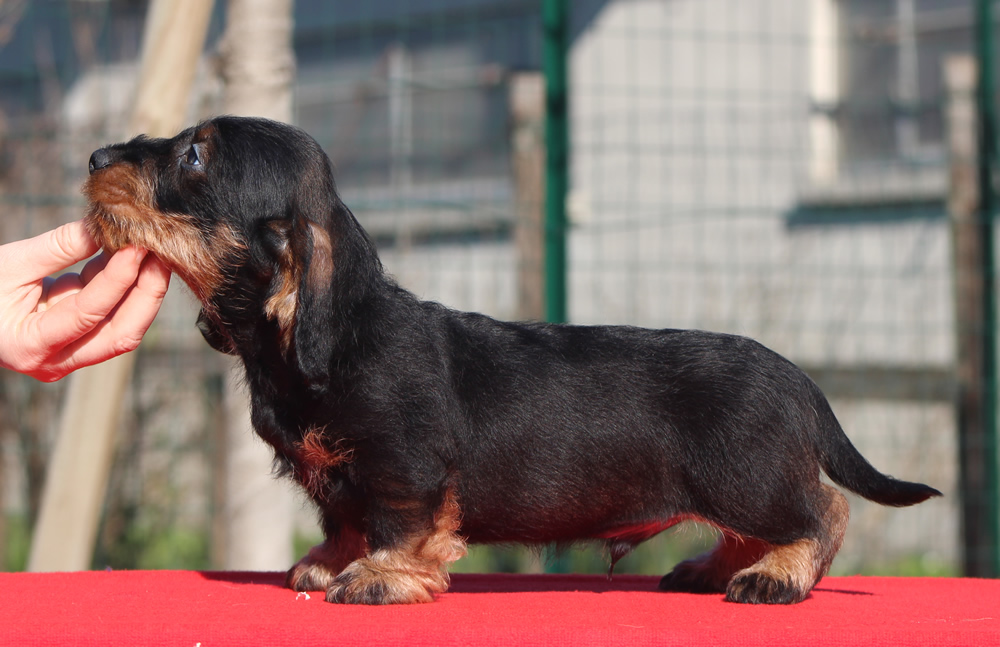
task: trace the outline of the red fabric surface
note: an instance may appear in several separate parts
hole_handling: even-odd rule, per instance
[[[321,594],[300,595],[281,587],[282,575],[267,573],[121,572],[57,574],[0,574],[0,642],[5,645],[170,645],[192,647],[271,645],[303,647],[310,645],[554,645],[580,647],[591,645],[884,645],[1000,645],[1000,580],[853,577],[824,579],[806,602],[788,607],[745,606],[723,602],[721,595],[695,595],[656,592],[656,577],[617,576],[611,584],[599,576],[553,576],[454,575],[452,589],[432,604],[388,607],[337,606],[323,602]]]

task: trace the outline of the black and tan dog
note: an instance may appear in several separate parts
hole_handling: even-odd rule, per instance
[[[842,541],[849,515],[845,497],[820,481],[820,470],[852,492],[886,505],[907,506],[939,494],[934,488],[887,477],[872,467],[849,442],[818,387],[792,363],[749,339],[697,331],[509,323],[419,300],[385,274],[373,244],[336,192],[330,161],[314,140],[296,128],[264,120],[222,116],[167,139],[141,138],[95,151],[84,191],[90,202],[89,230],[110,251],[132,243],[150,249],[188,284],[202,304],[199,326],[213,348],[241,357],[252,398],[252,425],[273,448],[278,466],[301,484],[320,508],[326,540],[289,570],[286,583],[296,590],[323,590],[332,602],[378,604],[428,601],[448,587],[447,566],[465,553],[465,542],[564,544],[586,539],[604,542],[613,563],[637,545],[684,519],[706,522],[721,530],[721,539],[710,553],[678,565],[659,585],[672,591],[725,591],[729,601],[790,604],[804,599],[828,569]]]

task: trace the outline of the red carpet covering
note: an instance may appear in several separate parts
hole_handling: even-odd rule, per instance
[[[336,645],[340,646],[547,645],[586,647],[593,645],[781,646],[854,645],[928,646],[965,645],[1000,645],[1000,581],[961,579],[850,577],[824,579],[808,600],[793,607],[754,607],[725,603],[720,595],[669,594],[655,591],[656,578],[620,576],[610,583],[598,576],[553,576],[454,575],[452,589],[432,604],[400,607],[358,607],[329,605],[317,594],[298,594],[280,587],[282,575],[266,573],[90,572],[67,574],[0,574],[0,641],[4,645],[166,645],[192,647]]]

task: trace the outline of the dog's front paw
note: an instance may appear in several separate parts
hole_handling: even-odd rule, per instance
[[[365,545],[363,536],[349,528],[342,528],[337,534],[312,548],[307,555],[300,560],[287,572],[285,583],[287,587],[297,591],[325,591],[331,587],[335,578],[352,562],[364,555]]]
[[[378,605],[423,603],[433,601],[435,593],[443,592],[448,586],[447,574],[439,571],[409,570],[395,567],[376,556],[356,560],[334,579],[332,584],[327,588],[326,600],[333,603]]]
[[[730,582],[726,590],[726,601],[751,604],[794,604],[802,601],[808,596],[810,589],[799,585],[789,578],[779,578],[769,574],[749,569],[736,574]]]
[[[327,590],[332,584],[338,573],[332,571],[328,564],[323,561],[316,559],[310,554],[300,560],[286,573],[285,583],[286,587],[298,591],[320,591]]]

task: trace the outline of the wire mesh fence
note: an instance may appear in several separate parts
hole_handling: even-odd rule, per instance
[[[967,0],[587,0],[566,4],[568,139],[566,213],[566,311],[569,321],[717,330],[752,336],[802,366],[821,384],[852,441],[882,471],[935,486],[947,496],[911,509],[893,510],[852,498],[852,525],[833,572],[955,574],[963,571],[961,461],[954,239],[948,201],[953,187],[948,108],[957,99],[944,74],[946,60],[977,55],[977,3]],[[299,0],[295,9],[295,122],[319,140],[334,161],[339,191],[377,243],[389,272],[422,297],[508,319],[545,316],[544,212],[545,104],[543,2],[458,0],[339,2]],[[134,85],[144,2],[0,2],[0,200],[4,242],[42,231],[83,213],[79,187],[90,150],[128,134],[118,131]],[[198,307],[177,284],[139,352],[93,566],[210,568],[221,563],[218,522],[223,377],[231,366],[204,345],[193,325]],[[22,568],[63,389],[5,373],[1,380],[5,567]],[[676,560],[712,540],[710,532],[688,529],[654,540],[617,566],[616,572],[665,573]],[[189,122],[218,113],[222,79],[214,62],[226,15],[220,2],[189,110]],[[540,569],[531,553],[476,549],[459,569]],[[595,549],[548,560],[549,567],[604,571],[606,564]],[[304,503],[297,531],[302,549],[320,537]]]

